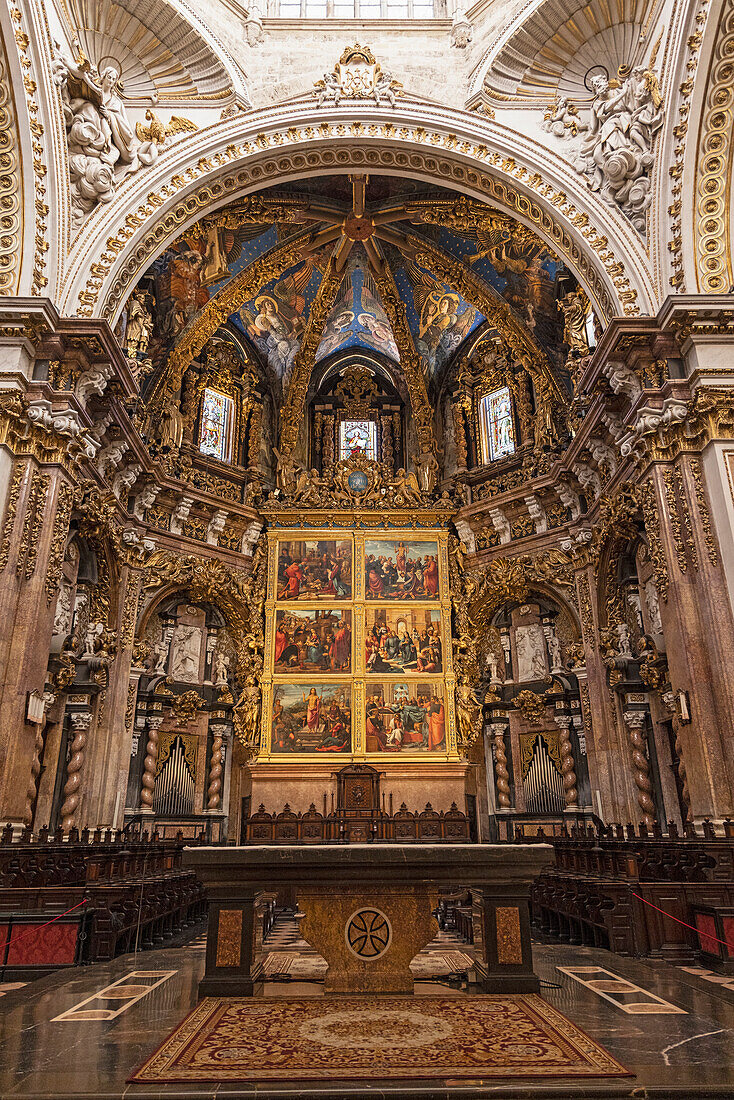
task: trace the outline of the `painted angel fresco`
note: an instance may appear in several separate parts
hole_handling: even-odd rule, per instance
[[[286,388],[305,327],[304,311],[306,304],[305,293],[314,271],[314,264],[310,260],[305,262],[295,271],[284,276],[272,285],[268,292],[260,294],[253,302],[241,308],[240,317],[248,335],[267,358],[270,368]]]
[[[459,295],[446,290],[445,286],[414,263],[409,262],[407,270],[413,290],[414,309],[419,319],[416,346],[426,361],[432,376],[443,365],[468,334],[479,315],[477,310],[463,301]]]

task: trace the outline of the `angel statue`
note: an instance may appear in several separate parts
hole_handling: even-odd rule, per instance
[[[456,710],[460,744],[465,749],[471,745],[480,733],[482,728],[482,704],[470,682],[464,678],[456,684]]]
[[[415,474],[406,472],[405,468],[400,468],[393,479],[387,482],[388,487],[393,490],[393,501],[396,507],[404,507],[422,503],[422,494]]]
[[[116,187],[130,174],[156,161],[158,151],[156,142],[149,140],[140,141],[131,124],[121,97],[120,72],[114,65],[108,65],[100,72],[83,56],[77,61],[64,57],[57,57],[53,64],[55,83],[60,90],[68,143],[72,206],[76,226],[100,203],[110,202]]]

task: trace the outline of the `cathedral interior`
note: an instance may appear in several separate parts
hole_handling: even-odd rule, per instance
[[[252,0],[0,0],[0,1098],[296,1097],[734,1097],[734,189],[734,2],[718,0]]]

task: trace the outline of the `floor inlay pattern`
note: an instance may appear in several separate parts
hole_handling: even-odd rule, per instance
[[[201,1002],[130,1080],[138,1082],[402,1079],[533,1077],[618,1077],[629,1073],[601,1046],[539,996],[524,996],[420,997],[374,997],[239,999],[208,998]]]
[[[124,977],[100,990],[61,1014],[53,1018],[51,1022],[92,1020],[112,1020],[119,1016],[178,972],[174,970],[167,971],[133,971]]]
[[[701,967],[679,967],[684,972],[696,976],[729,991],[734,992],[734,976],[721,974]]]
[[[592,966],[578,966],[576,967],[557,967],[558,971],[566,975],[611,1003],[629,1015],[657,1015],[662,1014],[671,1015],[676,1014],[687,1015],[686,1010],[672,1004],[604,968]]]

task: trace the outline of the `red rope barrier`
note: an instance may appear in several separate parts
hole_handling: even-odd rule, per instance
[[[632,890],[633,895],[645,904],[654,909],[666,917],[694,931],[701,937],[705,937],[713,940],[725,946],[734,954],[734,944],[719,938],[709,933],[704,932],[696,927],[681,920],[650,902]]]
[[[88,904],[88,899],[83,899],[80,903],[39,926],[33,926],[26,931],[15,937],[11,934],[10,938],[0,945],[0,951],[4,950],[8,945],[17,943],[20,939],[29,934],[37,932],[79,908],[84,905]]]

